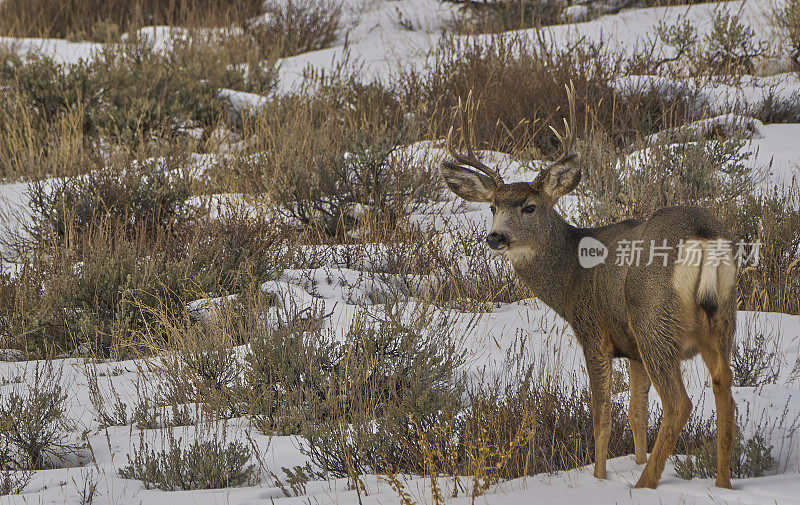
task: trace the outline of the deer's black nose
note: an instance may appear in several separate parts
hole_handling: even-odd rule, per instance
[[[508,240],[506,235],[501,233],[493,232],[487,235],[487,242],[490,248],[496,250],[502,249],[508,245]]]

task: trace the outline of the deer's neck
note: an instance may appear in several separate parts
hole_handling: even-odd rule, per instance
[[[552,221],[552,228],[547,235],[551,239],[538,251],[531,250],[509,256],[515,271],[538,298],[567,320],[572,321],[574,302],[578,295],[575,291],[576,280],[580,273],[580,266],[578,262],[576,229],[559,216]]]

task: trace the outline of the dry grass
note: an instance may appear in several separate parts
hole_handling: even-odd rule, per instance
[[[532,28],[569,22],[588,21],[607,14],[614,14],[626,8],[646,6],[667,6],[702,3],[703,0],[629,0],[618,2],[591,1],[587,2],[568,2],[556,0],[441,0],[459,6],[459,12],[451,24],[451,28],[459,34],[499,33],[508,31]],[[566,9],[571,6],[581,6],[585,8],[584,13],[574,12],[570,15]]]
[[[80,37],[101,33],[100,24],[113,25],[119,30],[124,31],[145,25],[226,26],[236,22],[242,22],[260,13],[262,0],[111,0],[7,0],[0,5],[0,34],[19,37],[52,37],[57,38]]]
[[[15,37],[67,38],[74,41],[86,39],[102,43],[119,43],[123,32],[133,32],[141,27],[167,25],[187,28],[195,40],[211,35],[213,39],[204,51],[209,54],[222,51],[237,53],[235,61],[252,63],[324,48],[346,35],[349,28],[341,4],[331,0],[294,0],[287,2],[252,0],[171,0],[164,2],[150,0],[78,1],[30,0],[10,0],[0,5],[0,34]],[[208,33],[207,28],[222,28]]]
[[[565,83],[574,82],[578,99],[579,145],[593,202],[582,219],[585,224],[603,224],[626,217],[644,217],[663,205],[694,204],[714,207],[740,239],[765,243],[762,268],[745,271],[739,283],[745,308],[798,312],[798,272],[794,258],[798,223],[790,209],[796,196],[755,196],[745,173],[740,140],[706,139],[677,148],[657,147],[644,171],[616,170],[617,161],[644,135],[687,122],[694,112],[681,95],[663,97],[653,92],[617,96],[607,83],[622,73],[622,61],[584,44],[568,54],[539,43],[496,37],[487,48],[472,41],[437,51],[427,72],[403,72],[393,83],[361,83],[345,65],[332,75],[311,77],[303,93],[276,98],[262,111],[227,127],[237,139],[248,139],[243,150],[222,159],[196,184],[185,170],[198,143],[162,126],[190,117],[209,130],[227,122],[218,116],[210,82],[203,87],[208,102],[196,98],[163,108],[171,93],[148,97],[148,106],[133,110],[123,101],[85,99],[81,89],[93,89],[99,67],[65,68],[42,59],[23,65],[11,58],[6,63],[6,81],[20,89],[10,104],[9,134],[3,138],[11,160],[24,160],[28,177],[56,167],[71,171],[100,165],[98,147],[111,135],[116,151],[110,168],[45,186],[32,186],[36,221],[29,237],[12,245],[23,267],[19,279],[2,278],[0,335],[8,345],[40,353],[73,349],[83,342],[91,342],[96,352],[121,356],[164,340],[168,325],[149,326],[154,312],[169,313],[177,322],[185,319],[183,306],[193,298],[238,293],[279,275],[283,268],[310,269],[329,266],[326,259],[337,247],[346,247],[352,265],[375,264],[364,273],[376,281],[372,301],[400,300],[415,295],[436,304],[481,311],[490,303],[511,302],[530,296],[507,265],[480,256],[481,229],[463,229],[451,240],[412,224],[410,214],[443,197],[433,163],[415,161],[395,146],[420,139],[441,137],[451,122],[451,105],[471,91],[476,95],[475,133],[482,146],[513,152],[523,159],[540,158],[553,152],[557,143],[549,127],[560,125],[564,112],[558,101],[542,98],[560,95]],[[182,70],[172,90],[179,95],[192,90],[201,76],[212,76],[216,86],[243,77],[206,64],[202,46],[189,46],[167,57]],[[207,192],[243,192],[256,195],[270,210],[254,214],[247,202],[211,219],[209,207],[189,205],[190,197]],[[120,67],[109,77],[138,88],[132,69]],[[21,98],[52,77],[62,86]],[[390,252],[391,262],[372,257],[376,244]],[[140,160],[153,153],[161,154],[164,165]],[[465,258],[457,267],[453,256]]]
[[[310,99],[294,97],[264,111],[250,127],[255,129],[255,149],[262,154],[255,162],[260,170],[260,184],[281,212],[311,234],[316,233],[342,238],[358,224],[357,213],[366,208],[375,213],[375,219],[387,220],[390,229],[402,213],[401,207],[413,201],[413,191],[420,183],[417,170],[402,170],[409,162],[394,152],[410,139],[410,128],[398,119],[383,120],[382,102],[388,99],[380,88],[372,101],[368,87],[360,95],[364,101],[350,109],[334,97]]]
[[[572,83],[576,91],[578,135],[603,134],[622,147],[634,139],[683,123],[692,118],[684,96],[664,96],[654,92],[635,93],[624,97],[618,96],[609,84],[624,72],[622,59],[600,48],[581,43],[569,50],[555,48],[543,41],[534,41],[514,35],[495,36],[487,45],[477,39],[445,40],[430,57],[432,61],[425,72],[407,71],[395,85],[408,107],[427,119],[433,135],[442,138],[449,128],[451,111],[460,96],[463,100],[472,91],[477,103],[474,120],[476,139],[481,147],[536,157],[553,153],[560,146],[550,126],[560,128],[567,112],[560,102],[549,98],[563,95],[564,86]]]
[[[274,84],[274,69],[268,62],[262,65],[262,71],[245,74],[243,69],[232,64],[249,55],[225,46],[217,47],[212,40],[198,39],[176,43],[168,52],[155,51],[146,40],[133,38],[124,45],[106,47],[90,61],[65,64],[33,51],[23,59],[7,49],[0,50],[0,83],[5,88],[0,100],[0,155],[0,178],[32,178],[50,175],[72,175],[98,168],[107,163],[110,155],[122,152],[144,157],[161,154],[171,144],[180,143],[187,149],[196,151],[228,112],[228,103],[217,96],[220,88],[267,92]]]
[[[168,336],[159,316],[168,313],[170,320],[187,318],[187,302],[213,293],[230,294],[267,279],[280,270],[280,255],[264,253],[281,249],[282,235],[264,219],[239,213],[211,220],[208,207],[189,200],[191,183],[185,168],[186,158],[178,155],[160,162],[136,163],[132,160],[89,175],[31,186],[34,218],[30,228],[5,249],[15,251],[15,260],[22,268],[14,280],[3,278],[2,295],[7,302],[0,309],[0,334],[4,346],[20,348],[34,354],[69,351],[87,342],[97,354],[121,356],[141,351]]]

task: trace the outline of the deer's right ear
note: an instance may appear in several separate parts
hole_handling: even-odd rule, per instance
[[[460,197],[468,201],[477,202],[491,202],[497,189],[497,183],[491,178],[481,173],[447,162],[442,162],[440,166],[440,172],[450,190]]]
[[[542,184],[542,188],[547,195],[554,199],[556,199],[569,193],[579,184],[582,175],[580,167],[573,164],[559,166],[554,166],[548,173]]]

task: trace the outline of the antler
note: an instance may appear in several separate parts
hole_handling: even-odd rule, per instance
[[[447,137],[447,148],[450,154],[455,160],[459,164],[468,166],[476,169],[493,179],[500,186],[503,182],[500,173],[479,161],[476,157],[469,139],[470,135],[468,131],[468,122],[465,117],[464,109],[460,96],[457,110],[459,114],[461,123],[462,139],[466,147],[467,153],[466,155],[457,152],[453,145],[453,126],[450,127]],[[472,92],[470,91],[467,100],[466,108],[469,108],[472,102]],[[473,124],[469,121],[469,127]]]
[[[571,81],[570,84],[565,86],[567,96],[569,111],[569,121],[564,118],[564,135],[560,134],[553,126],[549,126],[558,139],[562,147],[562,153],[556,160],[549,164],[541,170],[530,184],[537,188],[543,183],[551,169],[556,166],[566,163],[574,159],[576,155],[572,150],[575,138],[575,114],[574,85]]]

